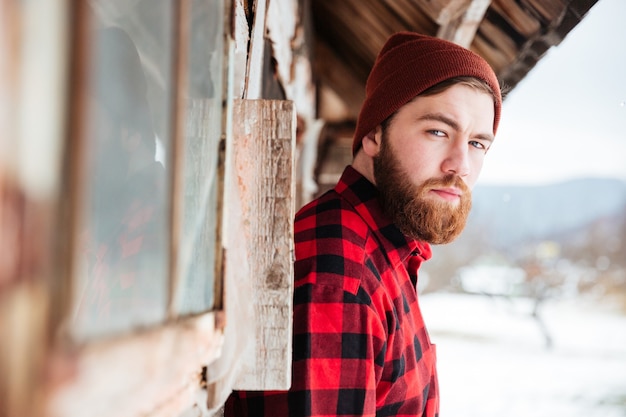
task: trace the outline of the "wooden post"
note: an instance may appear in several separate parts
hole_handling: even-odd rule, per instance
[[[241,372],[234,388],[250,390],[289,389],[291,381],[291,356],[293,269],[293,219],[295,212],[295,149],[296,113],[292,101],[264,100],[236,100],[233,105],[233,162],[236,175],[236,181],[241,203],[241,223],[245,237],[244,242],[250,271],[245,278],[254,315],[253,331],[247,338],[241,361]],[[230,325],[237,325],[230,316],[226,319]],[[226,269],[239,268],[227,262]]]

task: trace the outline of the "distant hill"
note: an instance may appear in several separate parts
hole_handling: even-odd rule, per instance
[[[591,178],[573,180],[556,184],[541,186],[476,186],[473,195],[473,206],[464,235],[467,239],[481,235],[483,243],[487,239],[494,247],[504,248],[531,240],[551,238],[553,236],[564,235],[602,218],[626,215],[626,182],[618,179],[600,179]]]

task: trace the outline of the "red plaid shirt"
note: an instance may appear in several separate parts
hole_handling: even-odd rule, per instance
[[[422,261],[429,259],[432,254],[429,245],[406,237],[382,213],[375,186],[351,167],[347,167],[335,189],[302,208],[295,218],[295,277],[292,388],[286,392],[234,392],[226,402],[225,416],[307,417],[312,416],[437,416],[439,406],[435,346],[431,344],[421,315],[416,291],[417,271]]]

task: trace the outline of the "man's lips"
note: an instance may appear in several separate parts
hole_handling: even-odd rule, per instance
[[[458,201],[462,195],[462,191],[456,188],[441,188],[437,189],[433,189],[430,191],[436,194],[440,197],[447,201]]]

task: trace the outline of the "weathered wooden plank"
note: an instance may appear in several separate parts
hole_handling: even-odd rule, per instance
[[[246,87],[246,71],[248,56],[249,34],[249,29],[246,18],[244,5],[241,0],[234,0],[232,7],[233,20],[232,18],[230,37],[232,37],[230,56],[229,69],[232,73],[232,82],[229,87],[232,91],[232,95],[237,98],[243,97]]]
[[[547,22],[552,22],[562,16],[566,9],[569,1],[563,0],[553,0],[549,1],[541,0],[522,0],[521,3],[524,6],[537,12],[539,16]]]
[[[514,0],[494,0],[492,4],[493,10],[499,14],[518,32],[527,38],[530,37],[539,32],[541,25],[539,21],[528,13]]]
[[[1,417],[20,416],[42,416],[43,400],[45,396],[45,389],[42,379],[46,374],[46,356],[48,349],[46,337],[46,327],[49,317],[49,308],[46,287],[39,278],[31,273],[24,273],[29,269],[41,269],[40,265],[20,265],[19,257],[30,257],[32,262],[33,253],[27,253],[27,244],[15,235],[23,234],[21,230],[10,230],[0,218],[1,233],[0,246],[6,256],[0,266],[0,327],[0,411]],[[7,184],[0,184],[0,215],[19,217],[19,213],[6,213],[13,207],[6,207],[11,203],[6,201],[7,195],[1,195],[9,190],[2,190]],[[19,229],[20,225],[10,225],[14,229]],[[9,246],[17,244],[22,247]]]
[[[363,82],[355,77],[353,72],[345,64],[325,43],[319,42],[316,45],[316,70],[325,84],[329,86],[351,111],[345,116],[341,114],[342,112],[328,114],[325,112],[320,117],[332,121],[335,117],[356,119],[358,115],[358,110],[362,104],[365,97],[365,90]],[[325,106],[321,106],[322,110],[325,110]],[[321,99],[327,99],[324,95]]]
[[[249,326],[248,345],[240,359],[241,374],[234,388],[247,390],[272,389],[288,389],[291,382],[291,353],[293,270],[293,219],[295,212],[295,150],[296,114],[292,101],[264,100],[235,100],[233,107],[233,162],[237,177],[234,186],[238,188],[241,204],[241,216],[244,238],[239,249],[246,251],[250,272],[247,278],[247,291],[253,297],[247,302],[252,305],[254,325]],[[238,268],[238,265],[231,265],[227,258],[226,269]]]
[[[189,20],[190,6],[189,1],[182,0],[176,3],[174,10],[174,40],[173,69],[174,74],[173,97],[174,103],[171,130],[172,141],[170,162],[171,166],[170,190],[172,201],[171,199],[169,226],[169,265],[168,288],[168,304],[167,313],[169,318],[176,318],[175,302],[180,280],[179,267],[179,254],[181,242],[184,206],[184,124],[183,120],[185,113],[185,96],[188,80],[187,71],[189,47]]]
[[[498,75],[508,65],[515,60],[518,51],[515,42],[510,38],[497,26],[485,19],[480,25],[480,33],[475,37],[471,46],[472,50],[485,58],[491,65]]]
[[[267,7],[266,28],[266,36],[271,40],[273,57],[276,59],[276,75],[285,89],[290,87],[292,76],[293,50],[291,40],[295,37],[297,13],[297,2],[287,1],[279,1],[275,0],[269,2]]]
[[[402,21],[404,26],[412,30],[422,33],[431,33],[434,29],[432,24],[437,23],[422,11],[423,4],[430,4],[430,2],[426,2],[411,0],[395,0],[387,2],[387,7],[395,13]],[[465,2],[469,0],[461,0]]]
[[[487,10],[491,4],[491,0],[474,0],[467,5],[461,16],[442,25],[439,30],[437,36],[449,40],[467,48],[471,45],[479,25],[482,21]]]
[[[449,22],[456,19],[462,15],[469,6],[472,0],[435,0],[433,1],[418,2],[421,9],[434,21],[441,25],[445,25]]]
[[[222,340],[222,331],[215,326],[216,314],[212,312],[197,317],[173,323],[164,327],[120,339],[88,344],[78,351],[71,361],[75,363],[75,375],[66,383],[52,388],[48,416],[53,417],[91,416],[95,417],[158,416],[177,416],[196,403],[197,393],[202,391],[202,366],[219,357]],[[61,363],[69,361],[62,356],[53,360]],[[205,408],[205,404],[197,404],[201,408]]]
[[[263,0],[255,0],[254,5],[255,11],[250,40],[250,44],[248,50],[248,57],[245,81],[246,83],[244,98],[256,99],[261,97],[262,87],[262,73],[264,49],[264,38],[266,26],[266,15],[267,1]]]
[[[351,0],[347,0],[339,2],[324,0],[312,2],[315,13],[319,16],[318,24],[324,27],[324,39],[333,49],[345,51],[344,59],[348,65],[355,73],[357,77],[365,81],[369,72],[369,68],[374,62],[376,55],[386,38],[388,29],[383,26],[389,19],[371,13],[368,6],[363,6],[362,2],[356,4]],[[354,21],[356,20],[362,21],[361,25],[345,25],[345,21]]]
[[[56,322],[58,310],[51,310],[50,295],[54,262],[58,260],[52,252],[61,245],[54,245],[60,233],[53,229],[58,219],[56,212],[61,182],[61,154],[67,127],[66,101],[67,93],[68,31],[66,17],[70,11],[67,2],[55,1],[32,3],[0,1],[0,416],[42,416],[45,395],[46,359],[50,344],[50,322]]]
[[[597,2],[599,0],[578,0],[576,1],[571,1],[567,2],[568,4],[568,11],[574,14],[578,18],[579,22],[589,11]]]

